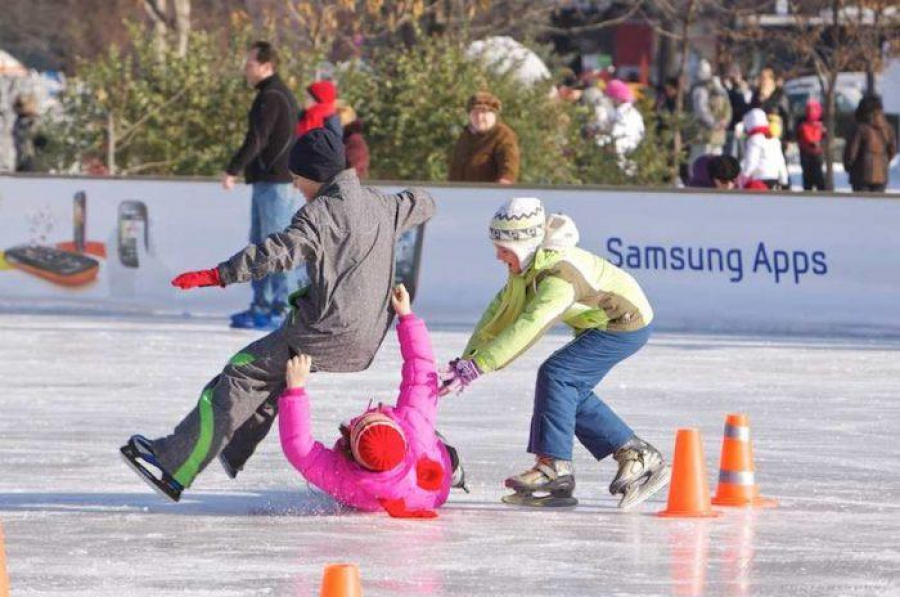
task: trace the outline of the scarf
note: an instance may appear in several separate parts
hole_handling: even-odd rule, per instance
[[[506,284],[500,294],[500,301],[498,307],[490,319],[479,322],[476,332],[469,341],[463,354],[463,358],[470,359],[480,350],[491,342],[516,321],[523,312],[527,302],[527,289],[534,285],[539,273],[557,261],[562,256],[558,252],[539,249],[527,270],[521,274],[510,273]]]
[[[768,138],[772,138],[773,136],[769,127],[770,126],[760,126],[762,127],[757,127],[753,129],[748,132],[748,137],[757,134],[761,134]]]

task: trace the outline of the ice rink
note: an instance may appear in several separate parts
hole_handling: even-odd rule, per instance
[[[620,513],[606,488],[615,471],[614,462],[594,463],[582,448],[575,448],[579,507],[572,511],[524,511],[499,504],[503,478],[530,465],[526,442],[535,371],[544,356],[567,340],[563,335],[549,337],[509,369],[478,381],[468,393],[443,401],[439,427],[461,451],[473,491],[468,495],[456,492],[434,521],[393,520],[384,515],[341,512],[328,498],[310,490],[282,456],[276,429],[236,481],[229,480],[215,462],[176,505],[153,494],[119,459],[118,448],[133,432],[155,437],[168,432],[193,405],[204,383],[239,349],[258,335],[227,330],[221,321],[3,314],[0,322],[0,512],[13,595],[132,596],[316,595],[325,563],[348,561],[360,565],[365,595],[555,595],[900,596],[900,340],[744,337],[657,334],[643,351],[614,371],[597,390],[642,436],[671,456],[676,428],[695,425],[703,434],[710,485],[714,490],[725,413],[746,412],[751,420],[758,481],[764,495],[780,499],[777,510],[729,510],[717,520],[671,520],[651,516],[666,505],[662,494],[633,513]],[[400,376],[396,337],[390,334],[374,366],[365,374],[315,375],[309,385],[317,437],[331,445],[341,420],[359,413],[371,398],[392,403]],[[467,338],[463,330],[437,329],[431,334],[439,360],[455,357]]]

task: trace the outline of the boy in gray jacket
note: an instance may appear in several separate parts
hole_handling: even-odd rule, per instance
[[[182,274],[171,283],[183,289],[205,286],[225,286],[306,265],[312,283],[303,295],[292,297],[293,312],[282,327],[241,350],[203,390],[197,405],[168,436],[153,440],[135,434],[121,450],[126,462],[156,488],[176,502],[183,491],[217,454],[229,476],[235,476],[268,432],[277,414],[277,399],[284,388],[284,366],[293,353],[311,354],[316,370],[334,372],[362,371],[369,367],[393,320],[390,297],[394,277],[396,240],[408,230],[430,219],[436,210],[433,198],[423,189],[409,189],[392,196],[361,185],[353,169],[346,169],[342,140],[327,129],[316,129],[299,138],[292,151],[290,165],[295,185],[304,195],[308,203],[296,213],[288,228],[242,250],[213,269]]]

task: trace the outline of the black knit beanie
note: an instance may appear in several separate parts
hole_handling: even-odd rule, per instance
[[[345,152],[342,140],[333,132],[326,128],[319,128],[308,132],[296,140],[290,155],[289,168],[292,173],[315,182],[326,182],[346,168]]]

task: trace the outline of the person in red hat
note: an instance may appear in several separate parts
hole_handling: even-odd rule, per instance
[[[392,305],[400,320],[397,329],[403,361],[400,395],[395,406],[377,405],[341,427],[341,436],[330,450],[311,435],[310,398],[305,388],[313,359],[303,354],[293,356],[286,366],[286,390],[279,399],[281,447],[289,461],[310,483],[330,494],[339,503],[366,511],[385,511],[392,517],[415,518],[432,518],[438,516],[434,510],[446,502],[451,487],[465,488],[464,477],[455,449],[445,443],[435,430],[438,401],[438,376],[427,328],[411,311],[409,294],[403,285],[398,285],[391,296]]]
[[[822,122],[822,106],[818,101],[811,99],[806,103],[805,118],[797,126],[797,138],[803,177],[803,190],[827,190],[823,173],[824,155],[823,146],[826,130]]]
[[[300,111],[295,133],[298,138],[313,130],[320,128],[327,128],[336,134],[339,138],[343,138],[343,128],[337,110],[337,102],[338,92],[334,83],[328,80],[320,80],[313,83],[306,88],[307,98],[304,109]]]

